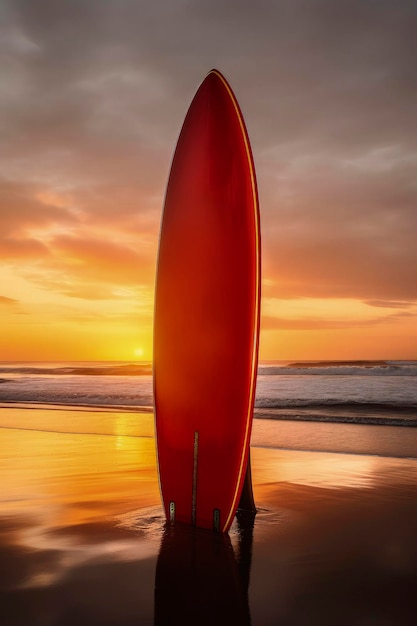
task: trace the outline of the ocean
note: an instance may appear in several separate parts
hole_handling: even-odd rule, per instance
[[[258,370],[252,445],[283,448],[384,455],[417,458],[417,429],[411,428],[417,426],[417,361],[391,361],[368,361],[260,362]],[[47,407],[67,407],[73,411],[78,407],[100,411],[122,411],[132,413],[131,421],[126,427],[130,434],[143,434],[140,423],[153,408],[152,381],[152,364],[148,362],[131,363],[119,362],[24,362],[1,362],[0,367],[0,403],[4,406]],[[53,415],[49,427],[53,430]]]

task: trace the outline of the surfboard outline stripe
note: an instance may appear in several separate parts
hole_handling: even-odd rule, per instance
[[[256,282],[255,289],[256,296],[255,309],[255,325],[253,339],[253,349],[251,367],[251,383],[245,429],[244,441],[235,491],[230,509],[223,527],[222,531],[225,532],[229,525],[231,520],[235,513],[241,484],[244,462],[247,451],[249,433],[251,429],[251,418],[253,410],[254,397],[256,384],[256,369],[258,357],[260,308],[260,242],[259,231],[260,227],[259,204],[256,179],[253,158],[246,127],[239,105],[233,91],[224,76],[217,69],[212,69],[207,75],[214,74],[221,80],[226,89],[235,109],[238,119],[244,142],[249,165],[254,209],[256,256],[255,278]]]

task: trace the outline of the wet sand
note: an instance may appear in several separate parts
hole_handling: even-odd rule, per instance
[[[160,502],[151,414],[142,417],[140,436],[129,435],[132,414],[61,410],[0,408],[0,623],[4,626],[70,625],[207,624],[299,625],[303,624],[390,625],[415,624],[415,586],[417,579],[417,460],[373,456],[252,448],[252,465],[255,496],[259,510],[252,527],[249,519],[234,523],[229,537],[183,529],[165,529]]]

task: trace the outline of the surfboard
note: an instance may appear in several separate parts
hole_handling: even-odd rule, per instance
[[[154,312],[154,400],[158,466],[161,493],[167,519],[225,532],[229,529],[239,503],[247,469],[255,390],[258,353],[260,297],[260,236],[258,199],[254,165],[248,136],[242,114],[232,89],[220,71],[211,70],[198,88],[184,121],[174,154],[167,186],[160,234]]]

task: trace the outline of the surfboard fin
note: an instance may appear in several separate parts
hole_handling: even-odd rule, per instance
[[[174,501],[171,501],[169,504],[169,519],[171,523],[175,523],[176,506]]]
[[[245,479],[240,499],[238,506],[238,510],[247,512],[255,515],[257,511],[254,499],[252,483],[251,466],[250,451],[249,453],[247,467],[246,472]]]

